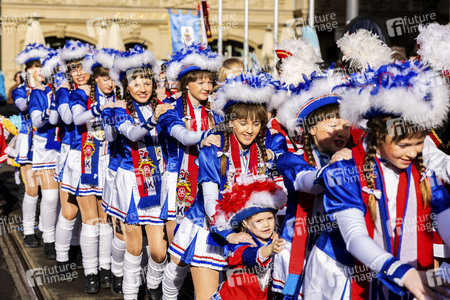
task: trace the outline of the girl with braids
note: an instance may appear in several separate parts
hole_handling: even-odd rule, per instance
[[[87,83],[86,77],[81,68],[81,61],[87,53],[93,50],[91,46],[74,41],[68,41],[64,47],[60,50],[59,59],[55,64],[59,64],[59,72],[54,75],[55,89],[55,107],[51,112],[51,116],[56,113],[59,115],[59,134],[61,137],[61,145],[57,161],[57,165],[55,173],[55,180],[59,183],[61,211],[56,225],[55,238],[56,259],[59,271],[63,274],[67,272],[72,272],[69,268],[71,262],[73,262],[76,255],[80,250],[79,241],[80,217],[75,195],[64,188],[72,174],[69,172],[65,172],[66,166],[70,166],[70,161],[67,160],[71,148],[76,149],[77,141],[73,139],[74,135],[75,127],[69,101],[70,95],[74,89]],[[46,74],[51,73],[49,70]]]
[[[319,237],[306,265],[301,292],[306,299],[398,299],[400,294],[405,299],[441,299],[448,296],[448,284],[436,286],[428,281],[429,270],[433,268],[433,226],[445,242],[450,243],[450,196],[441,181],[435,177],[434,173],[424,167],[422,153],[425,138],[432,127],[441,125],[445,120],[449,109],[448,88],[438,74],[415,63],[407,62],[400,65],[394,64],[383,66],[374,71],[351,74],[348,83],[341,86],[340,115],[354,124],[359,124],[363,119],[367,120],[368,136],[352,150],[352,159],[339,161],[325,168],[318,179],[323,181],[325,189],[324,203],[325,211],[335,223]]]
[[[273,93],[273,89],[269,82],[270,78],[263,75],[258,76],[247,74],[226,81],[217,94],[217,98],[213,104],[214,111],[226,119],[221,127],[225,127],[220,146],[212,145],[201,149],[199,157],[199,165],[198,182],[200,187],[193,205],[186,213],[186,217],[182,222],[177,231],[169,250],[172,260],[164,272],[163,289],[165,299],[175,299],[183,282],[187,266],[190,265],[197,299],[209,299],[214,293],[219,283],[219,273],[227,264],[223,254],[223,246],[226,242],[235,243],[246,242],[254,244],[253,240],[248,234],[229,231],[221,232],[215,236],[218,243],[210,241],[209,226],[210,220],[215,211],[216,203],[222,196],[221,192],[232,186],[237,180],[244,180],[249,176],[270,176],[270,162],[273,158],[273,152],[265,149],[264,138],[261,134],[267,122],[266,105]]]
[[[108,74],[115,54],[107,51],[99,51],[87,56],[71,68],[71,76],[76,77],[79,83],[78,88],[71,92],[69,100],[75,126],[74,137],[64,170],[62,188],[75,196],[81,213],[82,225],[80,236],[80,243],[83,261],[83,266],[86,277],[84,289],[86,293],[98,293],[101,282],[103,287],[111,288],[110,265],[112,230],[107,220],[107,216],[101,207],[101,198],[106,170],[109,160],[107,144],[102,126],[101,115],[102,110],[112,105],[115,101],[114,92],[114,84]],[[78,55],[90,48],[85,45],[75,43],[73,52],[79,51]],[[66,224],[70,228],[75,219],[75,208],[71,217]],[[63,60],[67,53],[63,51],[61,55]],[[67,249],[68,236],[65,237],[65,244]],[[92,71],[92,81],[89,79]],[[70,49],[72,45],[65,45]],[[84,69],[81,63],[85,64]]]
[[[33,127],[29,112],[29,97],[32,90],[38,87],[43,88],[42,82],[43,78],[41,72],[42,65],[40,59],[45,58],[49,50],[42,45],[34,43],[27,45],[23,51],[18,54],[15,60],[17,64],[25,66],[25,82],[12,91],[12,97],[16,106],[19,108],[22,124],[17,139],[15,148],[18,154],[15,162],[21,165],[21,172],[25,187],[25,192],[22,205],[24,236],[24,243],[25,247],[38,247],[39,243],[35,236],[34,228],[35,224],[36,207],[38,198],[38,179],[35,173],[32,169],[32,147]]]
[[[288,191],[288,201],[286,211],[286,215],[281,228],[281,236],[286,242],[285,250],[275,257],[273,283],[272,290],[277,293],[282,293],[291,297],[298,295],[304,265],[315,242],[320,234],[326,219],[323,206],[323,186],[314,183],[314,179],[325,166],[343,158],[351,158],[350,150],[345,148],[349,146],[350,129],[347,121],[340,118],[339,113],[339,105],[340,97],[332,91],[333,87],[339,83],[340,77],[330,72],[319,75],[313,74],[292,91],[291,97],[282,104],[278,111],[279,121],[291,132],[303,132],[303,138],[304,142],[301,149],[295,153],[286,152],[278,157],[276,168],[283,178],[284,184]]]
[[[136,45],[135,48],[116,57],[112,71],[111,76],[119,87],[125,103],[119,101],[121,107],[115,107],[114,127],[118,130],[124,149],[123,156],[115,178],[115,189],[106,208],[106,212],[120,221],[125,241],[126,250],[123,260],[123,274],[122,291],[125,299],[137,299],[139,289],[142,252],[142,231],[144,226],[147,236],[150,252],[147,268],[147,294],[149,299],[160,299],[162,295],[160,283],[162,279],[164,268],[167,262],[166,256],[169,231],[165,226],[165,221],[161,218],[168,188],[164,182],[166,174],[171,169],[169,157],[177,157],[175,144],[168,137],[172,137],[187,145],[194,145],[199,142],[203,132],[192,132],[186,129],[183,122],[173,111],[173,106],[167,103],[159,103],[156,96],[156,79],[159,73],[159,67],[152,53]]]
[[[49,122],[50,112],[54,104],[54,90],[53,81],[50,84],[44,87],[33,89],[30,94],[29,111],[31,116],[33,127],[37,128],[33,136],[33,154],[32,167],[39,179],[41,186],[42,197],[40,211],[45,213],[45,217],[41,218],[42,231],[42,235],[44,246],[44,254],[46,259],[56,259],[55,244],[55,230],[57,218],[59,196],[58,183],[53,179],[56,165],[56,160],[60,146],[57,134],[57,128]],[[47,78],[51,77],[56,66],[55,61],[59,60],[57,51],[51,50],[43,62],[42,74]],[[50,69],[50,72],[46,71]]]

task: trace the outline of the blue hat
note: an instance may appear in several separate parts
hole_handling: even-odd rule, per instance
[[[167,63],[166,76],[170,79],[175,80],[179,80],[185,75],[190,72],[200,70],[215,72],[221,67],[223,61],[223,57],[214,52],[212,52],[210,48],[201,44],[194,44],[172,55],[171,60]]]
[[[23,51],[22,51],[16,56],[15,61],[18,65],[23,65],[31,61],[38,60],[40,60],[46,57],[50,49],[41,44],[34,43],[32,44],[28,44]]]

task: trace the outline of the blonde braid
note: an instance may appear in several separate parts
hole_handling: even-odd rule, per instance
[[[182,93],[182,98],[183,112],[183,116],[186,117],[187,115],[187,93],[185,88]],[[190,129],[189,123],[187,119],[186,118],[184,119],[185,127],[188,129]]]
[[[371,132],[369,135],[369,139],[368,150],[364,159],[363,172],[364,177],[367,181],[367,187],[371,189],[375,189],[375,181],[373,173],[374,167],[374,161],[376,156],[377,144],[377,135]],[[370,193],[368,201],[368,207],[372,222],[374,225],[377,218],[377,208],[376,199],[374,195]]]
[[[228,151],[229,149],[230,144],[229,141],[230,137],[230,133],[227,129],[224,133],[224,146],[222,150],[224,153]],[[224,154],[221,158],[221,175],[223,178],[226,174],[227,168],[227,158]]]
[[[432,190],[428,180],[422,180],[420,183],[420,189],[422,196],[423,203],[424,207],[429,207],[431,204],[432,194]],[[426,171],[426,168],[423,162],[423,157],[422,153],[420,153],[416,156],[415,163],[417,168],[421,176],[425,176],[424,175]]]
[[[304,144],[303,149],[307,157],[309,165],[315,167],[316,165],[316,163],[313,155],[312,142],[313,139],[310,133],[305,131],[304,136]]]

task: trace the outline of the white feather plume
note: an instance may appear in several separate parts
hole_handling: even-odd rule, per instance
[[[350,61],[350,68],[367,69],[370,64],[370,68],[377,68],[381,66],[392,62],[391,56],[394,52],[381,40],[379,39],[377,34],[374,34],[364,29],[360,29],[351,35],[348,31],[344,36],[337,41],[337,45],[343,53],[343,61]]]
[[[54,69],[60,64],[60,55],[58,52],[58,55],[56,55],[50,58],[51,59],[44,60],[44,62],[41,71],[42,75],[46,78],[50,78],[53,74]]]
[[[442,25],[435,23],[433,23],[426,26],[419,25],[419,34],[417,38],[417,42],[420,46],[417,52],[420,56],[422,61],[427,64],[431,65],[434,69],[442,71],[446,70],[450,70],[450,25]]]
[[[33,49],[26,49],[18,54],[15,59],[15,61],[18,65],[22,65],[26,63],[27,60],[34,59],[39,60],[46,57],[48,53],[49,50],[41,45],[39,45],[39,46]]]
[[[376,95],[371,95],[373,88],[371,85],[364,88],[347,88],[338,92],[342,95],[342,100],[340,106],[340,114],[342,118],[349,120],[351,124],[356,125],[363,123],[363,116],[371,109],[377,109],[402,118],[425,129],[435,128],[441,126],[447,119],[450,106],[449,97],[449,88],[445,81],[437,72],[430,70],[425,71],[416,67],[417,76],[411,78],[409,87],[402,87],[382,88]],[[399,73],[395,68],[389,68],[393,78]]]
[[[69,40],[66,44],[61,50],[60,59],[61,61],[60,66],[60,70],[64,72],[68,71],[67,70],[67,62],[75,60],[82,59],[88,54],[95,49],[92,45],[82,43],[78,41],[73,40]]]

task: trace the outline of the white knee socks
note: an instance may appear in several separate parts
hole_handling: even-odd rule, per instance
[[[57,224],[56,229],[55,238],[56,260],[59,262],[65,262],[69,261],[69,252],[70,244],[72,237],[72,233],[77,219],[72,220],[68,220],[60,214]]]
[[[23,223],[24,235],[30,235],[34,234],[34,230],[36,213],[36,208],[37,204],[38,196],[34,197],[30,196],[29,195],[25,193],[24,195],[22,207],[23,217]]]
[[[147,270],[147,277],[146,275],[147,283],[147,288],[152,289],[157,289],[161,282],[162,282],[164,269],[167,263],[167,255],[162,263],[158,263],[154,262],[150,254],[149,256]]]
[[[45,215],[40,219],[42,227],[42,235],[44,243],[51,243],[55,242],[55,230],[58,213],[59,193],[58,189],[53,189],[49,190],[42,190],[42,197],[40,209],[41,213]]]
[[[183,284],[185,278],[189,270],[189,266],[180,267],[171,261],[171,262],[167,264],[164,270],[162,285],[163,293],[163,300],[177,300],[179,292]]]
[[[111,268],[111,256],[112,250],[111,250],[113,235],[113,230],[110,224],[108,223],[105,224],[101,223],[99,225],[99,267],[106,270],[110,270]]]
[[[99,229],[99,225],[94,225],[82,224],[82,227],[80,237],[80,243],[82,254],[82,259],[85,275],[94,274],[98,274],[98,251]]]
[[[125,252],[123,266],[123,284],[122,288],[124,297],[125,300],[133,299],[137,299],[140,283],[141,285],[141,275],[140,277],[141,270],[141,266],[140,266],[142,258],[142,253],[138,256],[134,256],[128,252]]]
[[[117,277],[122,277],[123,275],[123,268],[124,256],[126,247],[125,242],[114,236],[113,240],[112,241],[112,252],[111,269],[112,273]]]

